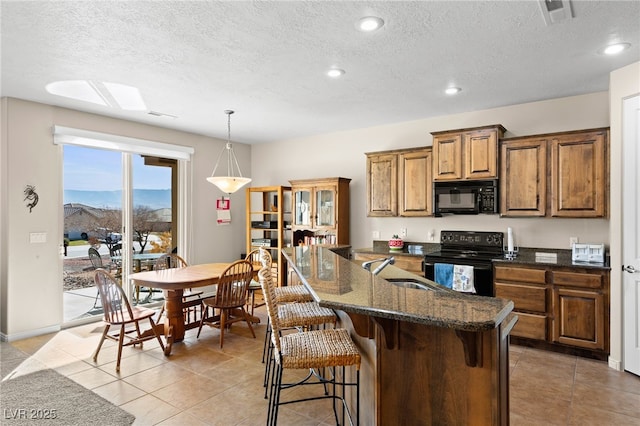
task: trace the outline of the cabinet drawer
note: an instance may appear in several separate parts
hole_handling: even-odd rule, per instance
[[[524,282],[545,284],[545,270],[519,267],[511,267],[495,266],[495,280]]]
[[[516,312],[518,320],[511,333],[512,335],[527,338],[542,340],[546,340],[547,332],[547,325],[546,316],[542,315],[538,315]]]
[[[495,287],[496,297],[508,299],[513,301],[516,310],[521,310],[545,313],[546,311],[546,300],[547,288],[529,285],[504,284],[496,282]]]
[[[578,273],[568,272],[552,271],[551,274],[552,283],[555,285],[559,285],[579,287],[590,288],[601,288],[603,283],[603,276],[598,274]]]
[[[414,273],[422,276],[422,264],[423,259],[422,257],[418,258],[399,256],[395,255],[395,262],[394,266],[395,266],[408,272]]]

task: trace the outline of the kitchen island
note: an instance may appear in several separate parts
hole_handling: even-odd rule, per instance
[[[505,425],[509,423],[508,389],[509,379],[508,349],[510,331],[518,318],[512,314],[513,302],[503,299],[464,295],[449,290],[423,278],[389,265],[377,276],[363,269],[360,264],[343,258],[323,247],[300,246],[282,250],[289,265],[321,306],[335,309],[340,319],[340,326],[348,329],[362,354],[360,402],[360,424],[371,425],[410,424],[450,424]]]

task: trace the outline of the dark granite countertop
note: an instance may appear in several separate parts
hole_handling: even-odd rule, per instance
[[[515,259],[511,260],[504,258],[494,260],[494,264],[501,263],[499,264],[507,263],[523,265],[551,266],[566,267],[574,267],[610,270],[609,257],[607,256],[604,263],[572,262],[572,251],[567,249],[531,248],[520,248]],[[400,255],[416,257],[422,257],[426,254],[440,250],[440,244],[434,243],[418,243],[406,242],[402,251],[390,251],[386,241],[374,241],[373,247],[369,248],[353,249],[353,252],[369,254],[375,254],[383,256],[391,255]],[[557,255],[556,261],[540,261],[536,260],[536,253],[553,253]],[[419,247],[418,251],[409,252],[409,246]]]
[[[289,265],[293,268],[321,306],[351,313],[467,331],[483,331],[495,328],[504,321],[513,309],[513,302],[509,300],[462,294],[445,288],[431,281],[390,265],[385,268],[379,275],[375,276],[361,267],[360,262],[353,262],[338,256],[325,247],[305,246],[282,249]],[[422,283],[435,289],[434,291],[406,288],[395,285],[386,280],[392,278],[411,279]]]
[[[391,254],[396,255],[402,255],[414,257],[422,257],[426,254],[440,250],[440,244],[436,243],[410,242],[405,241],[402,251],[390,250],[387,241],[377,241],[373,241],[373,247],[356,249],[353,249],[353,252],[369,254],[378,254],[383,256]]]
[[[572,250],[536,248],[521,248],[518,252],[516,258],[511,260],[507,259],[494,259],[494,265],[507,263],[523,265],[549,266],[568,267],[574,267],[605,270],[610,270],[609,257],[607,256],[604,263],[572,262]],[[556,261],[542,261],[536,260],[536,253],[555,253],[557,257]]]

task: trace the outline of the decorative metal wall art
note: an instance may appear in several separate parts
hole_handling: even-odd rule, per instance
[[[33,208],[36,206],[39,200],[39,196],[38,195],[35,191],[35,186],[33,185],[27,185],[24,191],[24,195],[25,195],[24,201],[28,201],[26,205],[29,209],[30,214],[31,213]]]

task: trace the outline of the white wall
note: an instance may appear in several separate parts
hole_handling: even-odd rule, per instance
[[[576,235],[582,242],[609,242],[609,227],[607,219],[574,219],[528,218],[524,219],[500,218],[496,215],[462,216],[451,216],[439,218],[367,218],[366,213],[366,160],[365,153],[393,149],[432,145],[432,137],[429,132],[494,124],[502,124],[507,130],[506,137],[603,127],[609,126],[609,104],[607,91],[591,94],[511,106],[336,133],[252,146],[252,185],[288,185],[289,179],[341,176],[351,178],[351,243],[354,248],[371,247],[372,231],[379,231],[382,240],[388,239],[402,228],[407,228],[409,241],[427,241],[428,230],[434,229],[439,240],[439,231],[446,229],[468,229],[482,231],[505,231],[509,225],[513,228],[517,246],[569,249],[569,238]]]
[[[611,171],[610,175],[611,189],[610,197],[611,201],[610,229],[611,239],[610,243],[611,263],[611,304],[610,308],[611,316],[610,366],[620,370],[623,353],[622,330],[622,274],[621,270],[622,260],[622,181],[623,175],[622,166],[623,162],[622,141],[622,103],[625,98],[640,94],[640,61],[610,73],[610,98],[611,144],[610,157]]]
[[[62,147],[53,144],[52,126],[59,125],[193,147],[192,200],[192,263],[236,260],[245,249],[245,215],[243,190],[231,196],[232,225],[216,226],[215,200],[224,194],[204,179],[211,174],[217,156],[225,145],[225,141],[61,108],[10,98],[2,102],[2,156],[0,160],[0,189],[2,234],[0,238],[1,292],[1,318],[0,333],[10,340],[57,329],[62,321],[62,259],[59,252],[63,232],[62,187]],[[39,202],[31,214],[23,201],[23,191],[27,184],[35,185],[39,197]],[[234,143],[234,149],[242,170],[249,170],[251,151],[248,145]],[[29,244],[30,232],[43,232],[47,234],[47,243]]]

